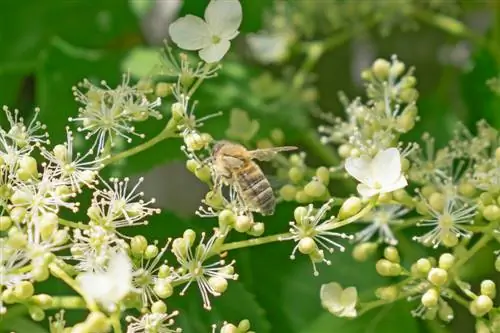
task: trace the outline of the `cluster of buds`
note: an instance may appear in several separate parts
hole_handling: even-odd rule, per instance
[[[244,319],[239,322],[238,325],[232,324],[233,323],[224,322],[220,329],[220,333],[254,333],[256,332],[250,330],[250,322],[248,319]],[[212,329],[212,333],[216,333],[217,326],[213,324]]]

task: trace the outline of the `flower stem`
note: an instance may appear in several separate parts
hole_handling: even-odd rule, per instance
[[[199,87],[206,77],[205,74],[206,74],[210,71],[211,67],[211,64],[205,64],[203,73],[198,78],[196,82],[192,85],[187,94],[188,97],[191,97]]]
[[[84,298],[77,296],[52,296],[53,302],[50,308],[57,309],[83,309],[87,308],[86,302],[85,302]]]
[[[114,312],[110,317],[110,321],[112,325],[114,333],[121,333],[122,331],[120,319],[120,311],[116,311],[118,312]]]
[[[76,281],[72,278],[62,269],[54,263],[49,264],[49,268],[51,272],[54,276],[59,278],[62,280],[82,296],[85,301],[87,308],[93,311],[100,311],[97,305],[93,299],[87,297],[78,285]]]
[[[61,225],[70,227],[76,229],[89,229],[89,226],[84,224],[81,222],[75,222],[66,220],[59,218],[58,222],[61,224]]]
[[[165,128],[157,135],[151,139],[141,144],[120,153],[111,157],[104,161],[105,165],[108,165],[120,160],[125,159],[148,149],[152,147],[158,143],[166,139],[174,137],[176,134],[176,124],[174,120],[170,119]]]
[[[358,313],[358,317],[371,310],[378,307],[393,303],[399,300],[404,299],[412,295],[412,293],[406,292],[407,293],[403,293],[399,294],[397,298],[393,300],[383,300],[381,299],[373,301],[360,304],[360,309]]]
[[[492,231],[497,227],[497,223],[492,223],[488,229],[487,229],[479,240],[465,253],[461,255],[457,261],[454,266],[454,270],[456,271],[469,260],[490,241],[493,239]]]

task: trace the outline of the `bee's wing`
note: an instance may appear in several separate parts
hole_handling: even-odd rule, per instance
[[[298,149],[297,147],[291,146],[284,146],[280,147],[277,147],[261,149],[257,149],[255,150],[249,151],[251,158],[256,159],[262,161],[268,161],[272,159],[276,156],[277,153],[284,151],[289,151]]]

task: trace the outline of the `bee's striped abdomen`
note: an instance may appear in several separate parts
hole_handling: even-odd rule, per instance
[[[270,183],[264,175],[259,166],[252,162],[247,165],[238,171],[238,183],[240,184],[242,197],[249,206],[254,209],[258,209],[262,215],[270,215],[274,213],[275,203],[275,198]]]

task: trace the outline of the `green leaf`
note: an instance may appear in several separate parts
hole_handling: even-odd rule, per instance
[[[406,301],[402,301],[369,312],[360,317],[352,319],[339,318],[327,312],[324,313],[308,327],[301,332],[306,333],[331,333],[335,332],[350,333],[397,333],[401,332],[408,333],[417,333],[419,332],[417,319],[410,314],[411,309],[409,305]]]
[[[137,47],[130,51],[122,63],[122,72],[129,72],[134,77],[138,78],[142,78],[147,76],[153,74],[153,71],[156,66],[161,66],[160,50],[157,48]]]
[[[11,317],[7,320],[0,320],[0,333],[20,332],[41,333],[48,333],[48,330],[47,330],[32,320],[28,318],[24,317]]]

